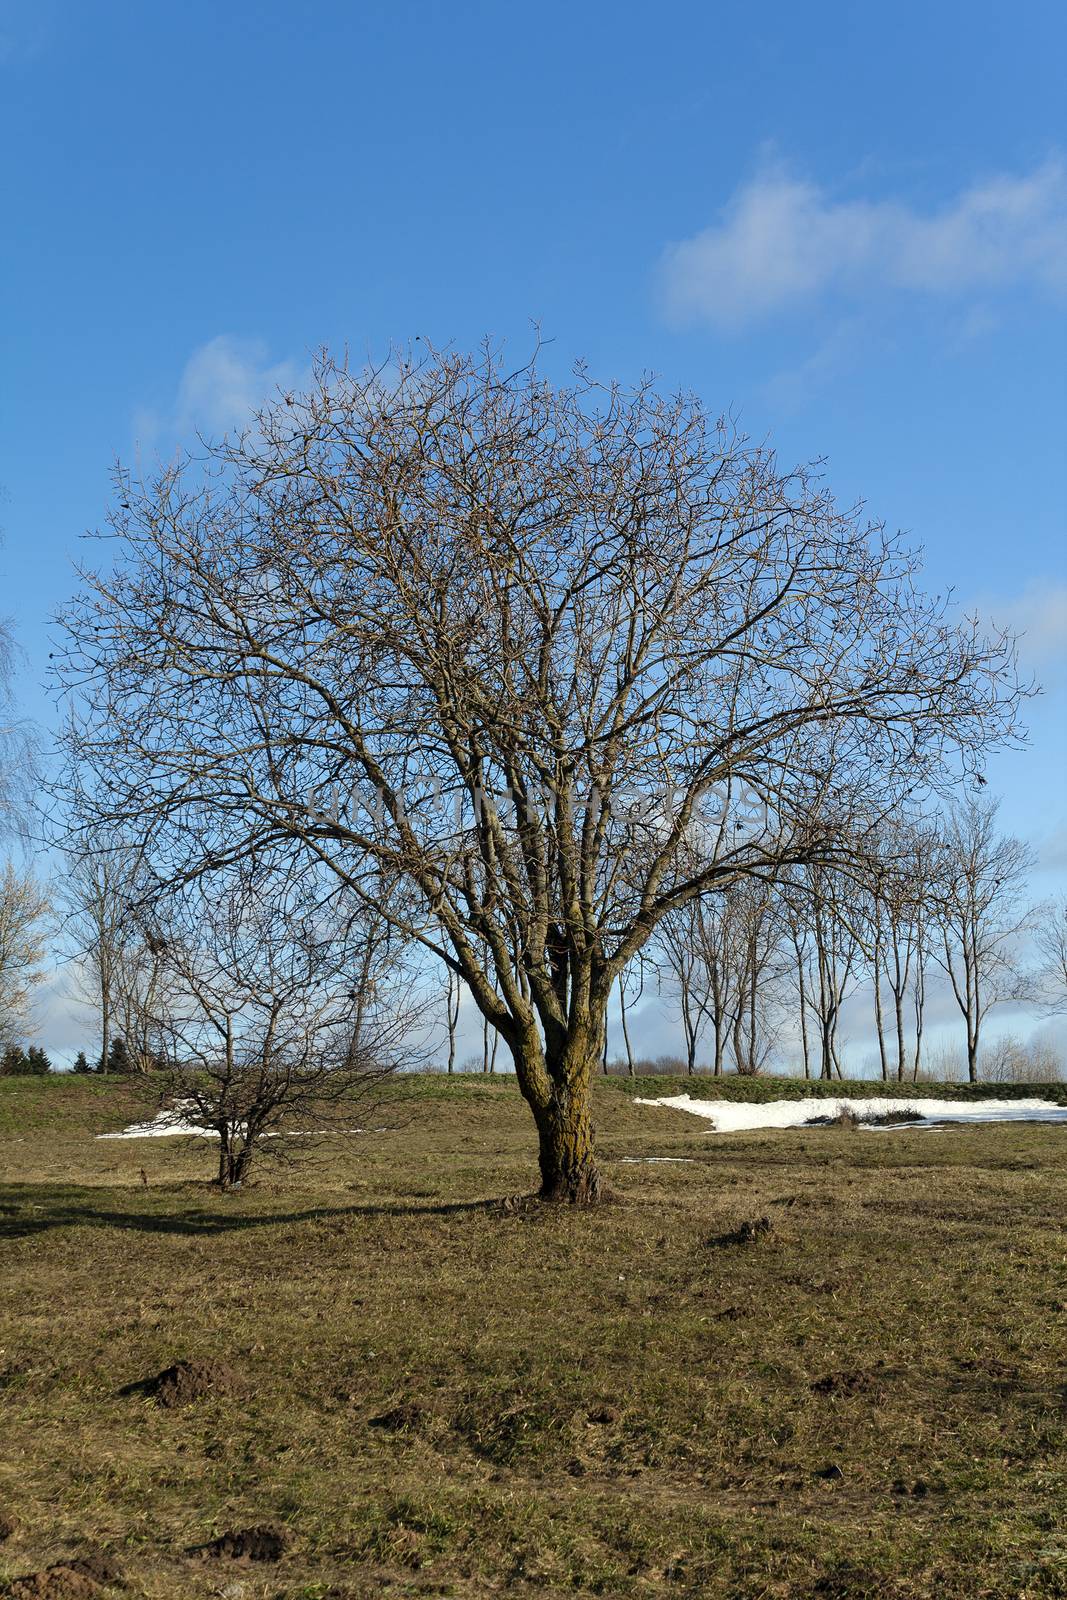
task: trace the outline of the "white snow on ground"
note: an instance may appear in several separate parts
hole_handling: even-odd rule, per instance
[[[814,1097],[758,1103],[696,1099],[685,1093],[660,1099],[635,1098],[634,1104],[661,1106],[691,1113],[712,1124],[710,1131],[722,1133],[803,1126],[813,1117],[833,1117],[848,1108],[861,1117],[905,1110],[920,1121],[895,1126],[929,1128],[937,1124],[1006,1121],[1033,1121],[1067,1123],[1067,1108],[1041,1099],[989,1099],[969,1101],[917,1098],[913,1103],[901,1098],[878,1097],[851,1099],[818,1098]],[[893,1131],[889,1125],[869,1131]]]
[[[123,1130],[96,1135],[101,1139],[115,1139],[182,1136],[198,1136],[217,1137],[215,1130],[187,1121],[184,1116],[182,1107],[171,1110],[162,1110],[149,1122],[131,1125]]]
[[[151,1121],[132,1125],[122,1130],[96,1135],[100,1139],[129,1139],[136,1138],[188,1136],[218,1137],[217,1129],[187,1120],[185,1113],[189,1107],[179,1105],[169,1110],[161,1110]],[[277,1131],[271,1130],[260,1137],[313,1137],[317,1130],[293,1130]],[[361,1127],[342,1130],[328,1130],[332,1132],[361,1133],[367,1131]]]

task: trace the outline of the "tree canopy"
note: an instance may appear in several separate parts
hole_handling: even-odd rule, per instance
[[[309,394],[281,394],[246,433],[140,481],[120,472],[110,524],[118,546],[65,614],[70,641],[62,669],[75,709],[68,742],[72,786],[81,814],[137,838],[160,886],[206,879],[247,857],[332,880],[453,969],[507,1044],[539,1130],[543,1194],[592,1199],[600,1191],[589,1120],[589,1075],[602,1050],[609,989],[665,916],[697,898],[752,878],[775,883],[800,863],[849,861],[885,814],[901,814],[979,766],[988,745],[1013,737],[1019,696],[1011,641],[954,618],[949,600],[918,588],[919,557],[858,508],[840,509],[814,469],[786,469],[691,397],[599,385],[584,373],[556,388],[533,365],[513,372],[491,351],[398,356],[374,373],[321,361]]]

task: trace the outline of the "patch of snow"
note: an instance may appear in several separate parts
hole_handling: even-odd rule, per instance
[[[150,1121],[129,1126],[123,1130],[96,1135],[100,1139],[127,1139],[157,1137],[218,1137],[216,1128],[188,1120],[189,1103],[180,1103],[171,1109],[161,1111]],[[312,1137],[324,1132],[365,1133],[365,1129],[359,1127],[342,1130],[270,1130],[260,1136],[265,1138],[288,1137]],[[375,1131],[388,1131],[383,1128]]]
[[[847,1109],[860,1116],[906,1111],[921,1121],[895,1125],[896,1128],[929,1127],[936,1124],[1011,1121],[1067,1123],[1067,1107],[1039,1099],[940,1100],[923,1098],[911,1103],[901,1098],[877,1097],[855,1099],[807,1098],[792,1100],[778,1100],[761,1103],[696,1099],[685,1093],[664,1098],[635,1098],[634,1104],[661,1106],[690,1113],[712,1124],[710,1131],[721,1133],[805,1126],[812,1117],[833,1117]],[[894,1131],[894,1124],[870,1131]]]
[[[100,1139],[117,1139],[184,1136],[198,1136],[213,1137],[217,1135],[215,1130],[187,1120],[184,1107],[161,1111],[150,1121],[132,1125],[122,1130],[96,1135]]]

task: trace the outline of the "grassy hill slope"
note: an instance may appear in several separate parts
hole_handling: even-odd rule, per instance
[[[867,1135],[833,1127],[715,1137],[686,1116],[633,1105],[630,1094],[693,1089],[681,1080],[608,1080],[597,1087],[598,1136],[617,1202],[581,1215],[511,1201],[534,1185],[532,1123],[509,1079],[417,1079],[381,1115],[388,1128],[321,1151],[309,1167],[264,1166],[252,1187],[224,1198],[205,1185],[213,1160],[206,1142],[94,1140],[141,1113],[133,1089],[94,1079],[0,1080],[0,1511],[17,1525],[0,1544],[0,1585],[99,1546],[122,1565],[128,1595],[173,1600],[232,1594],[325,1600],[378,1595],[500,1596],[927,1597],[1067,1595],[1064,1219],[1065,1129],[1019,1125]],[[225,1371],[231,1385],[172,1409],[128,1388],[184,1357]],[[266,1523],[281,1530],[287,1548],[278,1562],[189,1554],[221,1534]],[[765,1216],[772,1226],[745,1244],[741,1224]],[[732,1089],[701,1079],[700,1093]]]

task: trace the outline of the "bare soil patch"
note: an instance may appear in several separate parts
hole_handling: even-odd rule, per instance
[[[220,1558],[249,1561],[278,1562],[289,1548],[290,1538],[285,1528],[272,1524],[264,1524],[239,1530],[230,1530],[206,1544],[194,1548],[190,1553],[203,1559]]]
[[[122,1570],[114,1560],[102,1552],[90,1551],[80,1557],[54,1564],[14,1580],[3,1592],[11,1600],[98,1600],[108,1590],[125,1585]]]
[[[151,1377],[125,1386],[120,1392],[124,1395],[139,1393],[153,1399],[164,1409],[180,1407],[205,1399],[237,1397],[247,1391],[247,1384],[243,1377],[227,1364],[213,1361],[181,1360]]]

